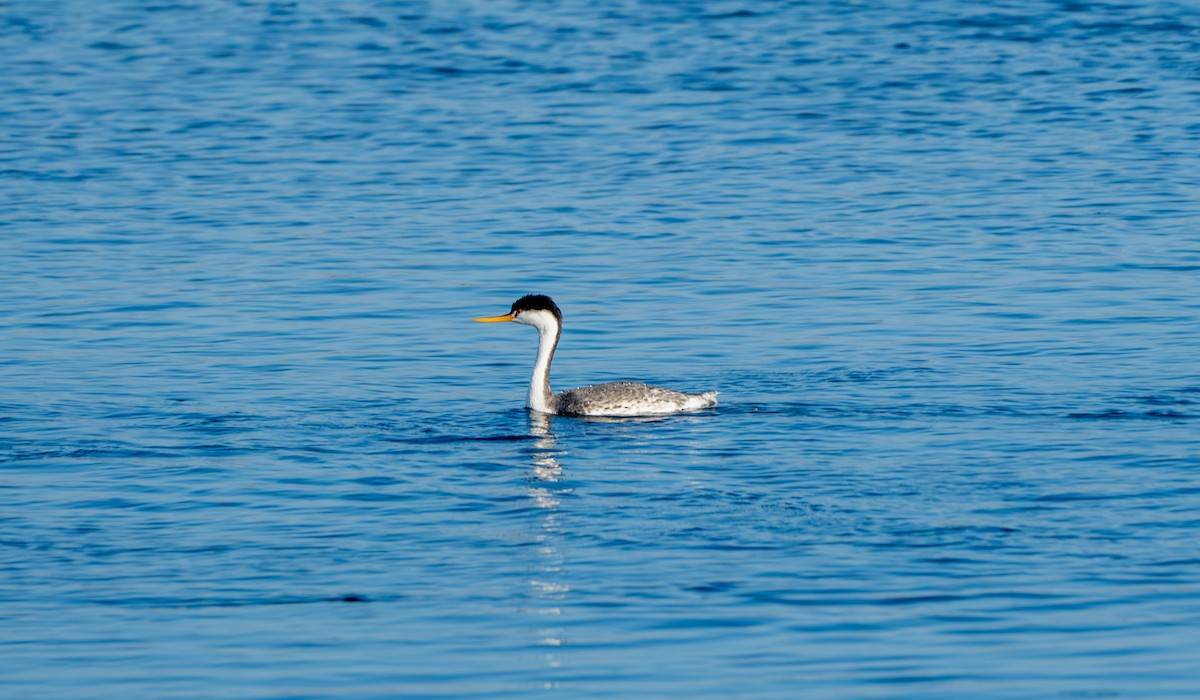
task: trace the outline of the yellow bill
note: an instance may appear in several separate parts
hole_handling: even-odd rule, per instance
[[[496,322],[504,322],[511,321],[515,318],[515,314],[511,313],[505,315],[490,317],[486,317],[474,318],[473,320],[477,322],[491,323]]]

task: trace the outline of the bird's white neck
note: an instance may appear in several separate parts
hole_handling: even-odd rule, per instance
[[[527,407],[539,412],[552,414],[556,412],[556,399],[550,386],[549,373],[555,350],[561,336],[561,326],[551,314],[540,312],[528,312],[522,315],[522,321],[537,328],[539,335],[539,343],[537,356],[530,380]]]

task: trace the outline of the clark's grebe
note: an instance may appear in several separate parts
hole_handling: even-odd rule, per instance
[[[636,382],[622,381],[583,387],[555,395],[550,388],[549,375],[551,363],[562,331],[562,313],[550,297],[543,295],[527,295],[513,303],[509,314],[473,319],[479,322],[504,322],[511,321],[535,327],[539,333],[539,347],[529,386],[527,407],[537,412],[564,415],[603,416],[640,416],[668,414],[716,406],[716,390],[698,394],[686,393]]]

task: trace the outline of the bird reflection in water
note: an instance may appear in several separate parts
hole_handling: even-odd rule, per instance
[[[562,627],[552,625],[562,613],[561,604],[570,589],[561,579],[563,558],[555,544],[561,534],[560,513],[561,496],[567,490],[558,484],[562,475],[562,467],[558,460],[560,453],[553,430],[553,416],[535,411],[529,411],[530,434],[534,439],[534,448],[531,455],[532,475],[528,489],[529,494],[543,514],[534,537],[538,558],[535,575],[530,582],[536,603],[531,613],[546,618],[536,631],[539,647],[561,647],[564,643]],[[548,668],[557,669],[563,664],[557,652],[547,649],[544,659]],[[548,678],[542,685],[547,688],[557,687],[557,683]]]
[[[557,457],[560,453],[557,448],[557,440],[552,431],[552,417],[548,414],[533,411],[529,411],[530,427],[530,434],[534,439],[535,448],[533,456],[534,479],[540,483],[552,483],[560,480],[562,469]],[[552,505],[558,505],[556,500]],[[538,505],[543,505],[540,500]]]

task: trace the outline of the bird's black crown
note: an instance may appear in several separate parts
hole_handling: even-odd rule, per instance
[[[537,294],[530,294],[522,297],[513,303],[510,312],[515,314],[526,311],[541,310],[551,311],[557,318],[561,319],[562,315],[561,310],[549,296]]]

